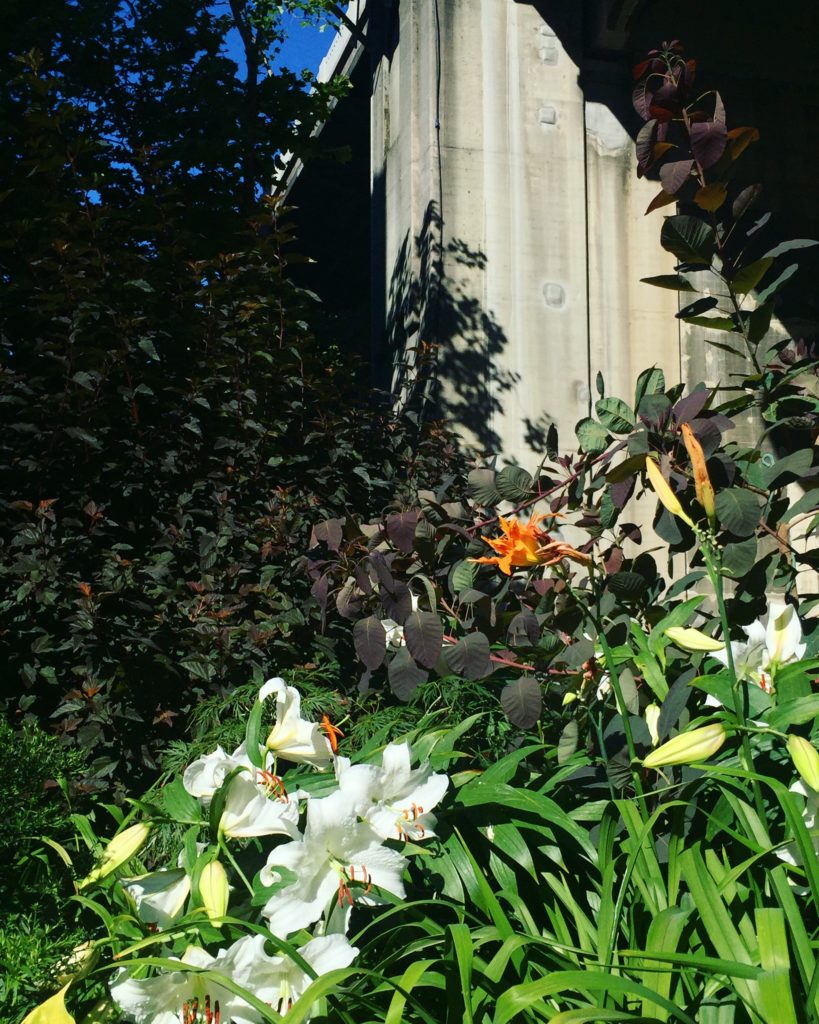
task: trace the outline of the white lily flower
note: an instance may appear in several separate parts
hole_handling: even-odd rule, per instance
[[[405,895],[402,877],[407,861],[397,852],[382,845],[381,839],[369,824],[358,821],[356,805],[345,793],[338,791],[327,797],[308,802],[307,819],[303,840],[284,844],[273,850],[260,874],[262,885],[270,886],[278,880],[277,867],[287,868],[296,874],[297,880],[271,897],[262,911],[272,932],[283,937],[317,921],[326,910],[331,899],[335,897],[339,907],[357,902],[362,905],[374,905],[381,901],[370,890],[377,886],[400,897]]]
[[[597,701],[604,701],[612,690],[611,677],[609,671],[604,671],[601,675],[596,688],[595,694]]]
[[[306,990],[313,979],[288,957],[269,957],[263,951],[264,939],[257,935],[258,953],[255,961],[254,978],[259,998],[270,1005],[283,1016]],[[297,951],[319,976],[333,970],[348,967],[358,953],[358,949],[352,946],[344,935],[335,934],[314,938]]]
[[[298,829],[299,807],[297,797],[289,797],[282,788],[276,789],[264,783],[264,774],[252,769],[253,774],[242,771],[231,780],[219,825],[219,832],[230,838],[244,838],[280,834],[296,839],[300,834]]]
[[[399,648],[406,645],[403,626],[390,618],[386,618],[380,621],[386,633],[386,643],[388,647],[394,647]]]
[[[183,777],[184,788],[207,808],[217,790],[223,785],[230,774],[239,770],[230,783],[219,826],[221,833],[233,839],[278,834],[298,838],[299,798],[304,795],[301,791],[290,796],[286,794],[279,778],[252,765],[243,742],[230,756],[220,747],[210,754],[203,756],[186,768]]]
[[[429,763],[412,770],[409,743],[405,742],[388,744],[383,750],[381,766],[366,764],[352,766],[344,759],[338,759],[337,772],[340,790],[352,800],[360,817],[364,818],[382,839],[395,838],[415,841],[435,835],[436,818],[431,812],[441,801],[449,785],[449,778],[444,774],[433,774]]]
[[[183,776],[183,786],[187,792],[201,801],[204,807],[208,807],[215,792],[220,789],[228,775],[237,768],[246,768],[253,771],[253,766],[247,754],[244,743],[230,756],[219,746],[211,753],[200,757],[185,769]]]
[[[807,646],[802,640],[801,624],[794,608],[778,597],[768,603],[767,626],[758,620],[743,628],[747,641],[731,641],[730,645],[733,662],[738,681],[745,680],[760,687],[769,694],[772,689],[771,677],[779,666],[802,660]],[[728,652],[724,649],[710,654],[727,668],[728,662]],[[704,703],[709,706],[723,706],[716,697],[709,695]]]
[[[297,689],[287,685],[282,678],[274,678],[266,682],[260,690],[259,698],[262,702],[272,695],[276,696],[276,722],[266,741],[266,748],[274,754],[294,763],[306,763],[323,768],[332,761],[332,750],[329,742],[318,724],[309,722],[300,717],[300,695]]]
[[[163,971],[149,978],[137,979],[131,977],[127,969],[123,970],[110,985],[111,994],[129,1021],[139,1024],[180,1024],[180,1020],[192,1024],[204,1024],[210,1014],[219,1010],[221,1021],[236,1024],[259,1024],[262,1016],[243,999],[220,984],[216,978],[193,971]],[[261,936],[246,936],[219,952],[215,957],[198,947],[189,946],[180,962],[228,978],[257,996],[258,992],[255,975]]]
[[[140,876],[122,880],[122,886],[135,903],[138,916],[143,922],[157,925],[162,929],[169,927],[181,914],[191,889],[190,877],[183,868],[156,871]]]

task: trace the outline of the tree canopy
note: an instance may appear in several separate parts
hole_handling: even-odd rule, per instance
[[[314,301],[290,281],[287,267],[298,260],[282,206],[268,192],[285,150],[304,155],[315,145],[309,133],[338,88],[273,66],[281,40],[280,5],[231,0],[229,7],[198,0],[92,0],[80,4],[51,1],[37,6],[13,3],[2,52],[0,258],[6,296],[0,314],[0,516],[6,542],[0,550],[0,644],[18,713],[54,715],[65,740],[95,750],[97,776],[153,765],[155,745],[173,734],[175,716],[202,690],[246,681],[265,666],[305,661],[333,647],[333,638],[316,637],[318,610],[299,565],[310,532],[309,515],[345,515],[352,507],[378,515],[395,497],[401,479],[429,468],[398,425],[365,401],[356,371],[329,340],[314,337],[307,324]]]

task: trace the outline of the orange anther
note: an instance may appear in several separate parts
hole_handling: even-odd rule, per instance
[[[343,737],[344,735],[340,729],[332,724],[328,714],[322,716],[321,729],[326,733],[333,753],[336,753],[338,748],[338,737]]]

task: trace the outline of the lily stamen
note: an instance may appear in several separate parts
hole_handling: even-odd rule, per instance
[[[269,794],[277,799],[287,802],[288,798],[287,792],[284,783],[280,777],[266,770],[258,770],[258,778],[262,785],[267,789]]]
[[[327,736],[332,752],[337,754],[338,746],[338,737],[343,737],[344,733],[337,727],[332,724],[329,715],[325,714],[322,717],[321,725],[320,727]]]
[[[372,877],[364,864],[359,866],[360,879],[356,879],[356,866],[352,864],[339,870],[338,904],[340,908],[346,899],[351,907],[354,903],[354,898],[350,886],[357,883],[364,886],[363,895],[367,895],[372,889]]]
[[[345,899],[347,900],[349,905],[353,906],[354,901],[348,884],[347,883],[346,877],[342,876],[339,881],[337,904],[339,908],[342,907]]]
[[[215,1001],[215,1013],[211,1008],[210,996],[206,994],[204,998],[204,1008],[200,1013],[200,1005],[199,998],[195,997],[191,1002],[184,1002],[180,1014],[180,1024],[220,1024],[220,1013],[219,1002]]]
[[[398,834],[398,838],[404,841],[408,841],[412,838],[416,838],[423,839],[426,833],[425,827],[417,822],[424,813],[424,807],[413,802],[409,808],[403,808],[401,811],[401,817],[396,822],[396,827]],[[412,837],[408,828],[404,826],[402,822],[412,823],[414,827],[414,832]]]

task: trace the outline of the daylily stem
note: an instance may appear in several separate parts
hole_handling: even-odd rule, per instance
[[[640,814],[643,821],[647,821],[645,802],[645,796],[639,771],[634,764],[637,759],[637,755],[627,709],[624,700],[618,672],[615,667],[612,652],[605,635],[599,608],[599,590],[597,596],[598,604],[597,615],[592,614],[578,598],[578,594],[571,588],[579,607],[584,610],[586,616],[594,627],[603,652],[606,668],[609,674],[623,726],[629,756],[633,782]],[[590,582],[594,581],[595,568],[593,562],[590,567]]]
[[[634,766],[637,755],[627,709],[624,700],[618,673],[615,667],[612,653],[602,627],[602,622],[598,622],[592,618],[603,653],[606,665],[615,695],[624,730],[630,760],[632,767],[632,776],[641,816],[646,821],[645,797],[639,772]]]

